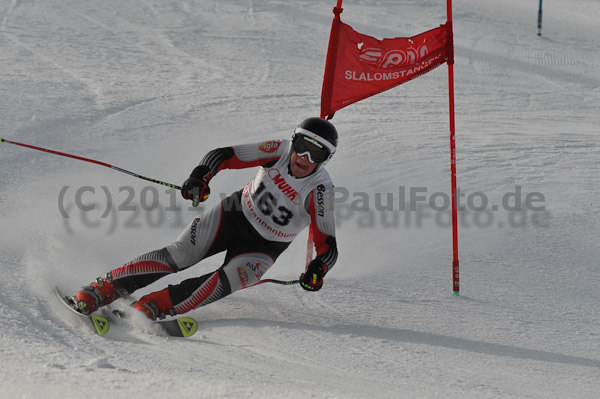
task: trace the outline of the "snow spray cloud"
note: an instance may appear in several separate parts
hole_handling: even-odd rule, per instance
[[[183,206],[179,191],[172,188],[158,188],[152,185],[143,187],[138,191],[130,186],[121,186],[115,193],[107,186],[84,186],[76,188],[65,186],[60,190],[58,198],[58,209],[63,219],[65,228],[70,235],[82,229],[100,230],[112,235],[117,229],[141,229],[164,228],[183,229],[195,215],[213,206],[215,202],[203,203],[195,208],[190,205]],[[376,193],[352,192],[343,187],[335,187],[334,192],[335,215],[337,228],[386,229],[411,229],[432,226],[451,229],[451,197],[445,192],[429,192],[427,187],[411,187],[399,186],[395,192]],[[539,192],[524,193],[521,186],[515,186],[513,190],[505,192],[498,203],[492,203],[484,192],[463,193],[457,190],[457,204],[459,227],[464,228],[497,228],[545,227],[549,225],[551,216],[545,205],[545,196]],[[224,199],[228,194],[221,193],[219,198]]]

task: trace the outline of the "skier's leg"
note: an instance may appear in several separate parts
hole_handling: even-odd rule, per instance
[[[152,318],[170,314],[181,314],[223,298],[231,293],[252,285],[259,281],[261,277],[273,264],[278,256],[288,247],[289,243],[283,243],[267,241],[258,234],[246,219],[241,210],[241,190],[222,201],[222,210],[221,223],[209,250],[203,256],[203,258],[227,249],[224,265],[217,271],[195,278],[188,279],[178,284],[142,297],[134,306]],[[180,251],[181,247],[197,245],[198,240],[209,240],[210,236],[200,236],[190,228],[175,242],[167,247],[175,263],[181,268],[196,263],[186,255],[191,251]]]
[[[221,224],[222,211],[220,205],[214,207],[199,217],[194,218],[176,240],[171,243],[161,250],[148,253],[137,258],[123,266],[111,272],[115,287],[121,296],[129,295],[138,289],[146,286],[169,274],[181,271],[197,263],[206,257],[223,250],[215,240]]]
[[[133,307],[144,312],[151,318],[154,319],[168,315],[182,314],[198,307],[212,303],[234,292],[251,286],[257,283],[261,277],[272,265],[274,261],[271,257],[263,253],[246,253],[234,257],[225,265],[216,271],[197,278],[188,279],[176,285],[170,285],[168,288],[143,296]]]
[[[178,272],[198,262],[205,257],[223,250],[215,241],[221,222],[222,209],[221,205],[217,205],[199,217],[195,218],[180,235],[179,238],[164,248],[147,253],[136,258],[122,266],[113,270],[76,293],[73,298],[79,311],[85,314],[89,314],[121,297],[127,296],[140,288],[144,287],[169,274]]]

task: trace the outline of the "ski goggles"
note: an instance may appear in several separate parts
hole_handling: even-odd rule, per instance
[[[298,156],[308,156],[308,160],[312,163],[320,163],[328,160],[332,156],[335,151],[335,147],[330,143],[319,136],[305,129],[297,128],[295,131],[292,141],[293,150],[297,153]]]

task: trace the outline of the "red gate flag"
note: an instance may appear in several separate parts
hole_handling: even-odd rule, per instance
[[[452,29],[449,23],[409,38],[398,37],[380,40],[357,32],[351,27],[340,20],[341,7],[334,10],[335,16],[332,26],[325,70],[321,101],[321,117],[331,119],[336,111],[351,104],[399,85],[426,73],[449,60],[452,56]]]
[[[337,0],[337,4],[333,9],[334,15],[327,54],[321,99],[321,118],[331,119],[337,110],[356,102],[399,85],[424,74],[444,63],[448,65],[449,118],[450,126],[450,162],[452,202],[452,282],[454,295],[459,295],[460,288],[457,199],[454,93],[454,60],[452,18],[452,0],[446,0],[447,10],[447,22],[439,27],[409,38],[396,38],[379,40],[355,31],[348,25],[341,22],[342,0]]]

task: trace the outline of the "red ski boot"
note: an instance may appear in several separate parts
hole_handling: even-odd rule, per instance
[[[86,315],[91,314],[99,308],[109,304],[120,297],[113,283],[111,274],[108,272],[105,278],[97,278],[96,282],[84,287],[73,296],[73,300],[78,311]]]
[[[173,307],[168,288],[163,289],[163,290],[146,295],[140,298],[137,302],[133,304],[133,308],[145,313],[147,317],[153,320],[165,318],[168,314],[172,316],[176,314]]]

